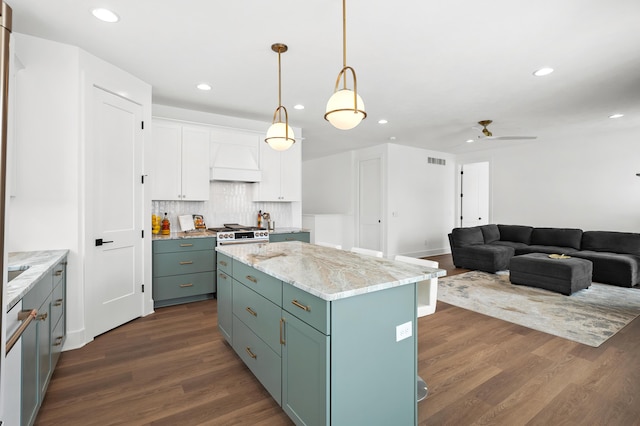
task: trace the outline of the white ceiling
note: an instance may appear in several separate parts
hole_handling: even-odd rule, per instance
[[[342,5],[340,0],[249,0],[222,1],[204,0],[6,0],[14,10],[14,31],[78,46],[153,85],[153,102],[270,122],[277,104],[277,55],[269,47],[277,41],[289,45],[289,51],[282,55],[282,97],[292,125],[303,128],[303,158],[308,159],[391,141],[451,153],[461,153],[505,144],[534,143],[558,137],[587,137],[591,129],[640,128],[640,0],[457,0],[435,1],[347,0],[347,63],[357,71],[358,89],[365,102],[368,118],[352,131],[335,130],[322,116],[342,65]],[[534,142],[494,141],[464,142],[480,135],[472,126],[481,119],[494,119],[493,134],[538,135]],[[97,21],[89,11],[95,7],[109,7],[122,18],[113,25]],[[553,67],[556,72],[546,77],[534,77],[531,72],[543,66]],[[209,93],[195,89],[195,84],[206,81],[214,87]],[[626,117],[612,121],[608,115],[622,111]],[[297,102],[306,106],[301,112],[292,108]],[[377,123],[379,119],[389,120],[385,126]]]

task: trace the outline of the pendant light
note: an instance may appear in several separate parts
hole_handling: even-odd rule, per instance
[[[280,43],[276,43],[271,46],[272,50],[278,53],[278,106],[274,113],[273,120],[273,124],[269,127],[265,141],[273,150],[282,151],[289,149],[295,142],[294,132],[288,123],[288,114],[286,108],[282,105],[281,98],[281,54],[287,51],[288,47],[284,44]],[[285,120],[286,121],[282,122],[282,112],[284,112]]]
[[[324,118],[328,121],[335,127],[342,130],[348,130],[354,128],[367,116],[362,98],[357,93],[357,83],[356,74],[353,68],[346,65],[346,0],[343,0],[343,67],[338,75],[335,86],[334,93],[327,102],[326,111]],[[353,92],[347,88],[347,71],[351,72],[353,79]],[[341,77],[343,80],[343,87],[339,89]]]

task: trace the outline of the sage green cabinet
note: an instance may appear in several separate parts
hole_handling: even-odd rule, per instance
[[[271,233],[269,236],[269,242],[274,242],[295,241],[300,241],[310,243],[310,233],[307,231],[299,231],[301,232],[279,233]]]
[[[230,345],[232,342],[232,333],[233,299],[232,301],[233,288],[232,267],[233,263],[231,258],[221,253],[217,253],[217,297],[218,327],[222,334]]]
[[[21,339],[22,351],[22,358],[21,367],[22,373],[21,408],[21,425],[32,425],[36,418],[38,410],[42,402],[66,337],[66,257],[39,280],[22,299],[23,310],[29,311],[35,308],[38,312],[36,318],[23,334]]]
[[[198,238],[163,240],[153,240],[153,289],[154,307],[160,307],[202,300],[211,299],[216,291],[216,254],[215,250],[216,238]]]

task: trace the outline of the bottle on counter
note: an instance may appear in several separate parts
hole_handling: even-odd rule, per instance
[[[167,213],[165,211],[164,217],[161,223],[161,234],[164,235],[169,235],[170,233],[170,221],[169,221]]]
[[[161,223],[160,216],[153,214],[152,217],[152,234],[159,234],[161,229]]]
[[[258,228],[261,228],[262,226],[262,212],[263,211],[259,210],[257,218],[257,224]]]

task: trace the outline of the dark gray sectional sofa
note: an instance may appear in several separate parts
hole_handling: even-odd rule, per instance
[[[464,228],[454,228],[449,236],[452,255],[455,267],[480,270],[493,273],[497,271],[509,269],[509,262],[513,256],[531,253],[564,254],[579,258],[590,260],[593,264],[593,281],[625,287],[631,287],[640,284],[640,234],[634,233],[603,231],[585,231],[573,228],[550,228],[515,225],[490,224],[481,226]]]

